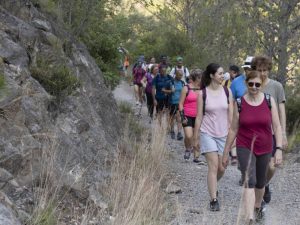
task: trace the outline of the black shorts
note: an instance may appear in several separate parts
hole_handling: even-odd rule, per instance
[[[135,83],[133,84],[139,86],[137,87],[142,87],[143,86],[142,83],[133,82]]]
[[[175,116],[177,112],[179,109],[179,105],[177,104],[171,104],[170,107],[170,116]]]
[[[190,127],[194,128],[195,124],[195,121],[196,117],[190,117],[186,116],[187,120],[187,124],[182,124],[183,127]]]
[[[157,113],[161,111],[163,111],[164,108],[168,108],[169,107],[168,100],[169,99],[156,99],[157,101],[157,105],[156,109]]]

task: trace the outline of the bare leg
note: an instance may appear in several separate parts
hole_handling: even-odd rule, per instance
[[[261,206],[261,205],[263,198],[265,190],[265,188],[260,189],[256,188],[255,189],[255,208],[260,208]]]
[[[211,199],[215,199],[216,198],[217,186],[217,178],[219,163],[219,157],[217,153],[218,152],[210,152],[205,154],[206,160],[208,165],[208,169],[207,182],[209,194]]]
[[[274,175],[276,170],[276,168],[274,162],[274,157],[272,157],[268,166],[267,171],[267,177],[266,184],[268,184]]]

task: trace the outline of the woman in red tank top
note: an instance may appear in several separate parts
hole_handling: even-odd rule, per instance
[[[275,154],[275,162],[278,166],[282,161],[282,134],[276,104],[273,98],[264,94],[261,89],[264,82],[263,78],[259,72],[254,70],[246,75],[246,79],[247,93],[241,98],[237,99],[237,105],[235,103],[232,124],[229,132],[227,138],[222,161],[223,166],[226,168],[228,161],[228,155],[231,145],[236,137],[237,154],[242,174],[245,178],[244,186],[245,190],[243,192],[245,219],[250,221],[250,222],[254,220],[254,213],[257,220],[261,219],[264,215],[264,209],[261,204],[263,199],[265,183],[266,181],[266,172],[269,161],[271,157],[272,149],[272,128],[274,130],[277,146],[277,150]]]

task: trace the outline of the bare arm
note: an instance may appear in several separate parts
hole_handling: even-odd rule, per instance
[[[286,133],[286,118],[285,103],[280,103],[279,106],[279,110],[278,108],[279,114],[279,118],[281,126],[282,134],[282,147],[286,149],[288,147],[288,143]]]
[[[188,87],[184,86],[181,92],[181,94],[179,102],[179,111],[182,111],[183,110],[183,106],[186,96],[187,92],[187,88]]]
[[[237,134],[239,126],[239,114],[237,104],[234,104],[233,109],[233,115],[231,124],[228,135],[227,137],[225,146],[223,154],[222,163],[225,168],[227,165],[229,151],[231,150],[231,146],[232,146]]]
[[[233,114],[233,98],[232,93],[230,89],[228,89],[229,91],[229,101],[228,116],[228,127],[230,128],[231,126]]]
[[[199,141],[198,143],[199,138],[199,132],[203,117],[203,98],[202,91],[200,91],[200,92],[197,99],[197,115],[195,120],[194,133],[193,137],[194,139],[194,146],[198,146],[199,145],[197,144],[201,142]]]
[[[278,113],[276,104],[274,99],[271,96],[271,101],[272,109],[271,107],[272,119],[272,126],[274,133],[276,141],[276,147],[282,147],[282,133],[281,126]],[[276,165],[280,165],[282,162],[282,150],[278,149],[277,148],[274,156],[275,162]]]

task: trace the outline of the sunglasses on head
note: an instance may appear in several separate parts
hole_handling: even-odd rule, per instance
[[[252,82],[248,82],[248,86],[251,87],[255,86],[257,88],[261,87],[261,83]]]

